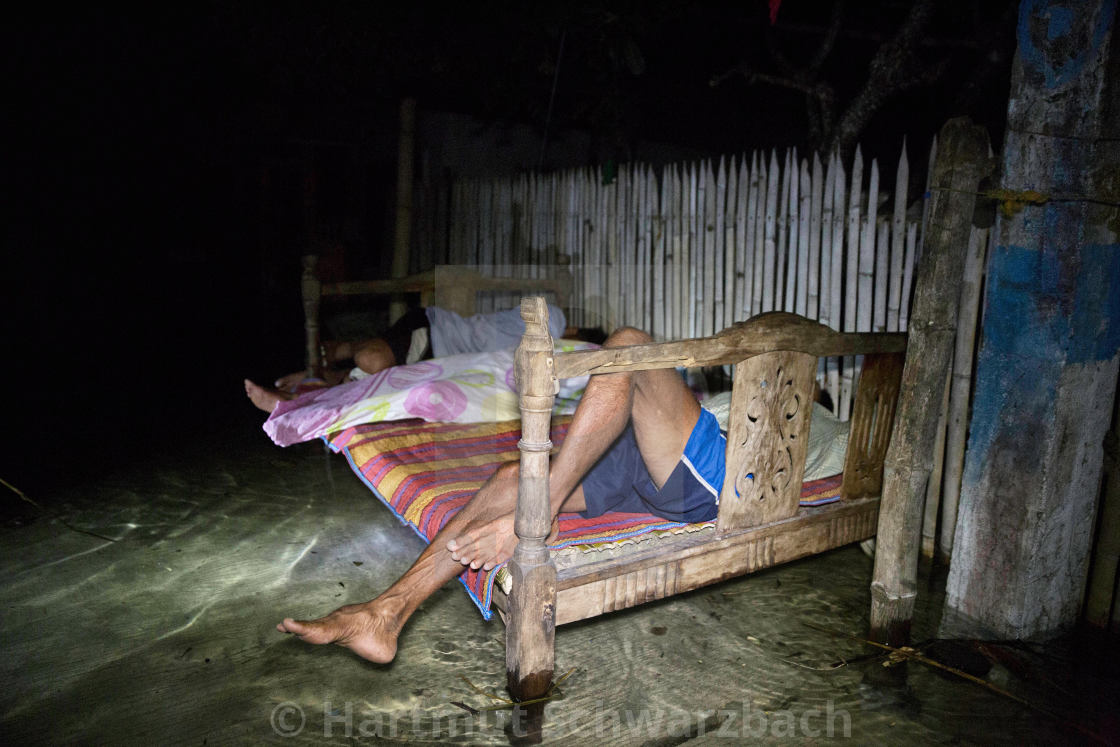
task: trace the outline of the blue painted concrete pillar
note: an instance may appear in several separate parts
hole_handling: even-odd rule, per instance
[[[1120,337],[1120,153],[1120,52],[1115,30],[1116,0],[1022,0],[1000,187],[1011,190],[1035,190],[1050,200],[997,219],[995,245],[990,255],[971,424],[942,632],[946,635],[1035,639],[1055,633],[1075,623],[1084,590],[1102,463],[1102,442],[1108,427],[1116,386]]]

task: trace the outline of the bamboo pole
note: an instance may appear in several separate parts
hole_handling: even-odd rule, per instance
[[[793,214],[797,211],[798,192],[796,159],[791,157],[793,149],[787,149],[781,172],[782,178],[779,195],[778,226],[774,273],[774,309],[790,310],[786,303],[793,303],[794,288],[787,288],[786,269],[788,265],[796,265],[796,219]]]
[[[843,300],[843,286],[844,228],[846,201],[845,185],[846,181],[846,173],[838,154],[834,152],[832,159],[836,166],[834,194],[833,199],[833,223],[832,227],[830,313],[832,329],[842,330],[841,316]],[[843,366],[843,358],[832,359],[828,373],[829,391],[833,401],[833,413],[839,417],[841,410],[840,372]]]
[[[745,321],[749,315],[749,293],[750,279],[747,262],[750,249],[753,243],[753,237],[748,220],[748,213],[751,203],[751,171],[745,153],[740,161],[738,176],[738,192],[736,226],[735,254],[734,297],[735,301],[732,321]]]
[[[847,230],[847,249],[845,283],[845,299],[843,323],[843,331],[849,332],[857,330],[857,298],[861,217],[861,198],[863,163],[861,149],[857,146],[853,162],[849,194],[849,202]],[[841,379],[841,396],[840,419],[846,422],[849,418],[854,387],[855,357],[845,356],[843,373]]]
[[[733,157],[729,161],[727,177],[727,192],[725,208],[724,240],[723,245],[724,267],[723,279],[724,316],[718,328],[723,329],[736,321],[735,312],[736,249],[737,245],[739,206],[739,170],[736,165],[737,159]]]
[[[701,208],[698,215],[700,222],[698,233],[701,238],[701,265],[702,279],[701,302],[701,322],[698,328],[699,335],[709,336],[714,332],[714,289],[715,283],[714,248],[715,238],[713,228],[715,218],[716,188],[711,161],[705,161],[701,168],[700,191],[698,197]]]
[[[725,297],[723,283],[725,275],[724,268],[725,230],[725,214],[727,194],[727,178],[724,158],[720,157],[715,180],[715,188],[713,204],[714,222],[712,234],[712,282],[711,287],[713,316],[710,329],[714,332],[725,328],[724,315]]]
[[[874,305],[873,330],[879,332],[885,331],[887,326],[887,306],[888,288],[890,283],[889,272],[889,258],[891,225],[884,221],[880,221],[877,228],[877,243],[874,260],[875,273],[874,284]]]
[[[766,200],[765,195],[768,188],[768,177],[766,173],[765,159],[763,154],[756,154],[751,187],[753,199],[750,221],[753,225],[753,241],[747,255],[750,270],[747,276],[750,288],[749,307],[751,316],[758,314],[761,310],[762,294],[762,281],[765,228],[765,210]]]
[[[945,473],[941,496],[941,532],[937,546],[939,559],[947,564],[951,556],[956,526],[968,425],[968,419],[981,287],[989,238],[989,230],[973,228],[970,235],[960,291],[959,307],[948,408],[945,465]]]
[[[891,230],[890,257],[890,281],[887,310],[887,330],[898,331],[902,299],[903,269],[905,254],[906,227],[905,220],[909,172],[905,136],[902,145],[902,151],[896,172],[895,191]]]
[[[814,320],[820,319],[821,273],[821,240],[822,202],[824,194],[824,177],[822,165],[819,156],[814,155],[811,180],[810,231],[808,248],[807,303],[805,315]],[[807,162],[802,162],[803,179],[809,175],[809,166]]]
[[[820,290],[820,300],[818,320],[827,326],[837,328],[838,319],[833,315],[832,299],[833,289],[833,236],[836,201],[836,172],[838,164],[836,157],[830,157],[824,171],[824,188],[820,222],[820,265],[821,269]]]
[[[809,276],[812,272],[812,265],[810,257],[811,232],[819,230],[819,226],[813,226],[814,215],[813,210],[813,202],[816,185],[809,171],[807,161],[803,159],[798,166],[799,199],[795,218],[797,222],[797,246],[795,262],[791,262],[790,281],[787,285],[787,310],[806,316],[809,303],[808,295],[811,284]]]
[[[765,238],[763,246],[764,251],[762,269],[762,312],[775,310],[775,296],[774,279],[776,275],[777,229],[779,206],[779,186],[780,174],[776,151],[771,151],[768,173],[765,220]]]
[[[907,229],[905,254],[899,314],[899,331],[906,331],[908,327],[909,313],[913,271],[916,259],[916,250],[918,230],[918,224],[910,223]]]
[[[937,527],[945,452],[947,416],[948,418],[950,372],[947,372],[944,392],[938,413],[935,439],[932,454],[932,466],[923,497],[924,503],[920,537],[920,548],[922,556],[928,560],[932,560],[936,543]]]

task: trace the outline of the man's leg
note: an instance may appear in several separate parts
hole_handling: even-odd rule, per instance
[[[405,622],[423,600],[463,571],[463,565],[488,569],[510,557],[517,541],[514,529],[518,475],[516,462],[503,466],[435,537],[409,570],[383,594],[365,604],[347,605],[318,620],[300,621],[287,618],[276,627],[311,643],[336,643],[350,648],[361,656],[376,662],[389,662],[395,655],[397,638]],[[697,402],[674,371],[661,370],[593,376],[569,428],[568,434],[550,469],[550,495],[553,517],[561,510],[578,511],[585,507],[579,481],[621,433],[633,412],[636,439],[655,483],[660,487],[678,462],[700,412]],[[638,330],[624,329],[613,334],[606,345],[615,346],[645,343],[651,338]]]
[[[574,415],[565,440],[550,465],[550,501],[553,518],[561,511],[578,511],[584,508],[582,491],[577,489],[584,476],[620,435],[628,422],[632,421],[639,450],[654,483],[660,488],[678,463],[700,414],[699,404],[674,369],[661,369],[592,376]],[[488,570],[510,558],[516,543],[512,513],[488,524],[472,523],[446,545],[452,556],[464,565]],[[632,328],[621,328],[609,337],[603,347],[617,347],[651,342],[650,335]]]
[[[468,527],[478,524],[486,525],[505,515],[512,516],[517,500],[518,464],[513,462],[502,466],[468,503],[446,524],[407,572],[383,593],[369,602],[341,607],[325,617],[309,621],[299,621],[288,618],[276,626],[279,631],[293,633],[306,642],[318,644],[334,643],[348,647],[364,658],[381,663],[391,661],[395,656],[398,636],[405,622],[424,600],[448,581],[461,574],[465,568],[445,549],[448,538],[457,536]]]

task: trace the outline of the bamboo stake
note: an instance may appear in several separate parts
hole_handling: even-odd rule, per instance
[[[750,234],[751,244],[747,254],[748,271],[746,278],[749,285],[749,315],[752,316],[760,312],[762,293],[762,260],[764,240],[764,229],[765,195],[767,180],[765,169],[764,156],[756,153],[752,163],[751,193],[753,198],[748,221],[753,230]]]
[[[800,168],[801,193],[797,202],[797,251],[796,255],[797,275],[794,303],[792,310],[803,316],[809,307],[809,237],[811,230],[813,191],[809,173],[809,161],[802,158]]]
[[[854,158],[850,183],[847,234],[848,238],[845,280],[845,302],[843,322],[843,331],[851,332],[856,331],[858,274],[861,218],[861,197],[863,164],[861,151],[858,145]],[[855,358],[847,355],[844,359],[844,368],[841,380],[841,404],[840,419],[845,421],[849,420],[852,397],[854,390],[854,376]]]
[[[672,217],[671,235],[673,244],[673,281],[674,285],[673,304],[673,313],[671,317],[670,339],[678,339],[684,336],[684,326],[682,320],[685,289],[683,278],[683,270],[685,266],[683,254],[685,249],[682,232],[682,202],[683,188],[681,171],[679,167],[673,167],[673,191],[671,203]]]
[[[891,233],[890,256],[890,282],[887,312],[887,330],[898,332],[901,302],[901,288],[903,279],[904,245],[906,234],[905,216],[909,174],[906,140],[904,136],[901,156],[897,167]]]
[[[818,320],[827,326],[834,326],[832,311],[832,258],[833,224],[835,212],[836,188],[836,171],[837,163],[835,158],[830,157],[827,167],[822,167],[824,172],[824,186],[819,225],[820,241],[820,295]]]
[[[711,327],[713,332],[724,329],[724,314],[725,298],[723,286],[724,274],[725,222],[725,214],[727,194],[727,179],[724,159],[720,157],[715,182],[715,190],[713,203],[714,221],[712,236],[712,283],[711,287],[713,316]]]
[[[752,198],[750,180],[750,169],[745,153],[739,165],[735,252],[734,266],[735,270],[734,283],[735,287],[733,321],[745,321],[749,314],[749,294],[750,279],[747,268],[748,254],[753,243],[753,237],[748,218]]]
[[[939,510],[946,441],[946,427],[949,403],[949,387],[951,371],[946,371],[946,379],[943,396],[938,415],[936,433],[933,449],[932,465],[924,496],[924,505],[920,539],[922,556],[928,560],[933,558],[937,533],[937,521]]]
[[[918,229],[918,224],[910,223],[907,228],[905,256],[903,266],[903,274],[899,315],[899,331],[906,331],[908,326],[912,279],[915,260]]]
[[[818,282],[819,298],[816,319],[827,326],[831,324],[831,240],[834,188],[833,163],[831,159],[826,170],[818,155],[814,153],[814,165],[815,181],[822,181],[821,203],[819,203],[815,227],[811,229],[814,236],[819,237],[818,250],[819,284]],[[823,358],[818,361],[818,386],[824,391],[828,391],[828,382],[827,373],[830,367],[830,359]]]
[[[874,289],[874,305],[873,330],[879,332],[885,331],[887,320],[887,301],[889,281],[888,275],[889,271],[890,224],[885,221],[880,221],[877,227],[877,244],[874,261],[875,268]]]
[[[775,296],[774,279],[776,275],[777,226],[779,206],[779,183],[780,175],[776,152],[772,150],[769,165],[766,203],[764,252],[762,270],[763,285],[762,290],[762,311],[769,311],[775,310]]]
[[[724,315],[718,327],[723,329],[735,322],[735,299],[736,255],[739,207],[739,170],[736,166],[737,159],[733,157],[729,161],[727,177],[727,193],[724,211],[725,217],[723,251],[724,260],[723,283]]]
[[[793,303],[794,288],[787,286],[787,266],[791,266],[795,274],[797,240],[794,232],[796,228],[796,213],[799,196],[797,183],[798,179],[796,156],[792,156],[792,149],[787,149],[782,168],[782,176],[778,216],[778,235],[776,247],[774,278],[775,297],[774,309],[791,310],[787,304]]]
[[[872,216],[868,215],[862,221],[860,235],[858,262],[858,274],[856,316],[856,324],[855,328],[857,332],[871,332],[874,305],[873,290],[875,246],[876,242],[876,224],[872,222]]]
[[[706,337],[714,333],[714,284],[715,280],[713,223],[715,219],[715,182],[711,161],[705,161],[701,167],[700,189],[698,198],[701,208],[698,212],[701,259],[702,263],[701,316],[698,332]]]
[[[949,387],[948,422],[945,474],[941,505],[941,532],[938,543],[938,558],[947,563],[952,553],[961,485],[968,424],[969,401],[972,388],[972,373],[979,312],[979,301],[989,239],[989,230],[972,228],[961,286],[951,382]]]
[[[845,185],[846,181],[846,172],[837,152],[831,158],[836,165],[835,182],[833,202],[833,222],[832,231],[830,297],[830,318],[832,329],[842,330],[841,315],[843,301],[844,239],[844,228],[846,201]],[[839,417],[841,410],[840,370],[843,366],[843,358],[836,358],[832,362],[828,375],[829,391],[833,401],[833,413]]]
[[[819,156],[814,156],[810,216],[811,225],[808,250],[808,280],[806,316],[812,319],[819,319],[820,310],[821,280],[820,272],[821,256],[821,224],[824,177]],[[802,164],[803,172],[808,173],[808,162]]]

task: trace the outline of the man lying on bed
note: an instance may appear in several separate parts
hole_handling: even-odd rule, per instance
[[[549,479],[553,521],[560,511],[596,516],[611,510],[651,513],[676,521],[703,521],[715,518],[718,492],[723,483],[725,442],[714,415],[703,409],[675,369],[663,369],[592,376],[558,453],[552,458]],[[510,558],[515,547],[514,518],[518,487],[518,463],[504,464],[433,539],[409,570],[382,594],[369,602],[344,606],[317,620],[303,621],[286,618],[276,628],[315,644],[332,643],[343,645],[369,661],[388,662],[395,657],[398,636],[405,622],[425,599],[468,567],[488,570]],[[637,329],[625,328],[614,332],[604,344],[609,347],[648,343],[652,338]]]
[[[346,380],[351,369],[358,369],[366,375],[373,374],[393,366],[433,358],[471,352],[490,352],[516,348],[524,331],[519,308],[464,318],[454,312],[433,306],[410,310],[385,331],[382,337],[356,342],[329,342],[324,345],[324,355],[328,368],[323,374],[328,385],[334,385]],[[261,410],[271,413],[280,401],[294,399],[296,388],[307,375],[303,370],[277,379],[273,388],[261,386],[246,378],[244,382],[247,397]],[[566,328],[564,314],[559,308],[549,305],[550,333],[557,339],[564,337],[584,339],[594,331]]]

